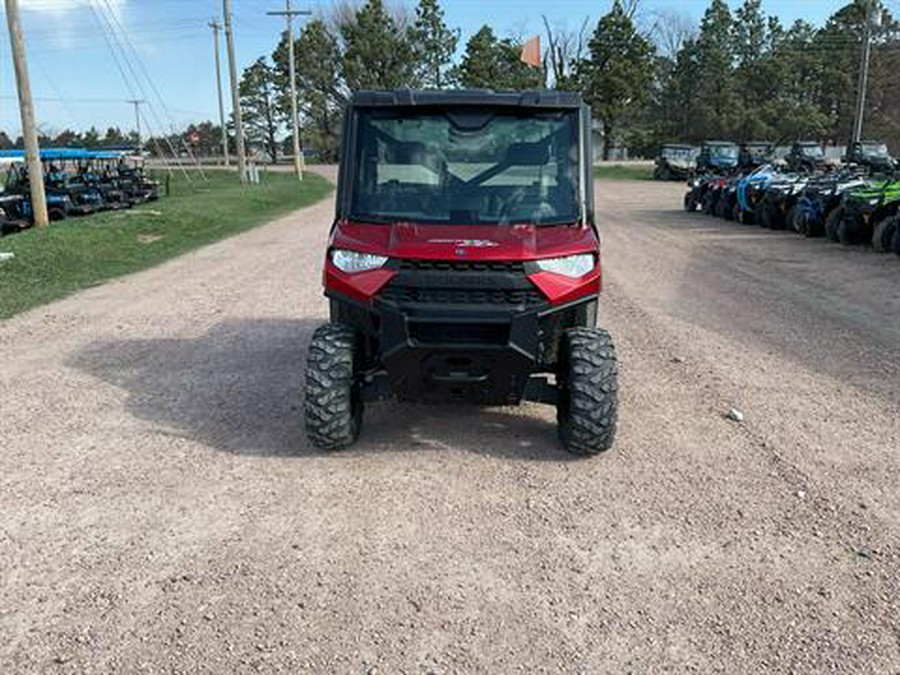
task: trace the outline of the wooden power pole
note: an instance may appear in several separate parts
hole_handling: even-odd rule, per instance
[[[140,116],[140,105],[147,101],[136,99],[130,99],[125,102],[134,105],[136,129],[137,136],[138,154],[140,155],[143,150],[141,117]]]
[[[300,143],[300,135],[298,113],[295,68],[295,54],[293,24],[293,17],[303,15],[307,16],[313,13],[307,10],[293,10],[291,0],[285,0],[285,9],[281,11],[268,11],[268,15],[285,17],[288,37],[289,76],[293,145],[293,160],[295,173],[301,181],[303,176],[303,158]]]
[[[231,0],[223,0],[224,19],[226,40],[228,54],[230,78],[235,129],[238,171],[241,183],[246,183],[248,179],[246,168],[245,148],[240,103],[240,97],[235,59],[232,21]]]
[[[26,161],[29,177],[31,205],[35,226],[42,227],[48,225],[49,221],[45,193],[43,171],[40,156],[34,111],[27,68],[24,37],[21,26],[18,4],[18,0],[5,0],[5,5],[17,86],[24,140]]]
[[[215,58],[215,67],[219,114],[222,137],[222,145],[224,164],[226,167],[230,165],[228,148],[227,129],[225,121],[223,97],[221,81],[220,55],[219,42],[219,31],[221,27],[216,18],[208,24],[213,29]]]

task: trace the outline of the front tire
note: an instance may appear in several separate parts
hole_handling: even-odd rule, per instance
[[[794,205],[789,210],[786,217],[786,229],[793,232],[801,233],[802,229],[801,218],[803,218],[803,213],[801,209],[798,205]]]
[[[854,220],[843,218],[839,224],[837,233],[839,242],[843,245],[848,246],[853,246],[862,243],[862,236],[861,229],[858,223]]]
[[[607,450],[612,446],[616,434],[618,398],[618,369],[615,349],[610,335],[605,330],[588,328],[574,328],[565,332],[562,340],[558,379],[560,397],[557,406],[558,434],[563,447],[570,453],[583,456],[594,455]]]
[[[305,422],[307,437],[315,447],[323,449],[336,449],[352,444],[358,436],[361,427],[363,406],[355,371],[357,355],[355,330],[345,325],[333,323],[320,326],[314,333],[308,350],[305,387]]]
[[[837,242],[839,241],[839,236],[838,231],[843,220],[844,215],[844,211],[843,207],[836,207],[827,216],[825,224],[825,232],[826,236],[830,241]]]
[[[689,191],[689,192],[685,194],[684,201],[684,208],[686,212],[691,213],[695,212],[697,208],[697,204],[695,196],[693,191]]]
[[[882,219],[875,228],[872,239],[872,244],[874,251],[882,253],[890,251],[893,239],[895,234],[898,230],[898,224],[900,224],[900,216],[893,216],[893,217]]]

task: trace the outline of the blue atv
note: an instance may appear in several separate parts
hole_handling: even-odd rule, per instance
[[[766,188],[776,180],[782,178],[782,174],[771,165],[764,165],[738,180],[735,187],[735,197],[732,212],[734,220],[742,224],[752,224],[761,222],[762,214],[762,203]]]

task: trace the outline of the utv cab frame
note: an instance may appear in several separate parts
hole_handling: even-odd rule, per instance
[[[590,111],[577,94],[544,91],[496,93],[489,91],[366,91],[353,94],[345,114],[335,216],[324,264],[325,293],[330,302],[330,322],[315,331],[308,353],[305,398],[306,435],[315,446],[334,449],[352,443],[359,433],[364,403],[390,397],[413,402],[465,402],[486,405],[514,405],[526,400],[556,405],[559,435],[564,447],[576,454],[595,454],[613,445],[617,412],[617,364],[611,336],[595,327],[601,278],[598,234],[594,222]]]

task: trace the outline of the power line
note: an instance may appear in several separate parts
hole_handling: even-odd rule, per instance
[[[127,32],[119,21],[108,0],[102,0],[106,7],[110,18],[118,29],[121,36],[131,51],[132,56],[157,99],[168,120],[171,133],[177,134],[174,121],[168,111],[164,100],[144,65],[135,47],[131,42]],[[191,161],[195,163],[202,179],[206,181],[206,176],[199,161],[195,156],[183,137],[178,135]],[[154,117],[158,117],[154,112],[152,103],[148,102],[148,107]],[[140,78],[135,77],[140,87]]]
[[[89,0],[89,5],[92,13],[100,27],[124,83],[131,95],[132,100],[138,98],[119,60],[114,44],[119,50],[128,69],[132,74],[138,87],[143,89],[111,25],[103,13],[102,8],[94,6],[94,0]],[[164,134],[163,141],[168,146],[174,160],[177,155],[168,137]],[[165,163],[165,156],[158,142],[153,134],[153,141],[159,155]],[[191,181],[189,174],[181,167],[187,182]],[[152,106],[149,106],[151,114],[159,121]],[[166,162],[166,168],[171,174],[172,168]],[[150,124],[147,129],[150,130]]]

